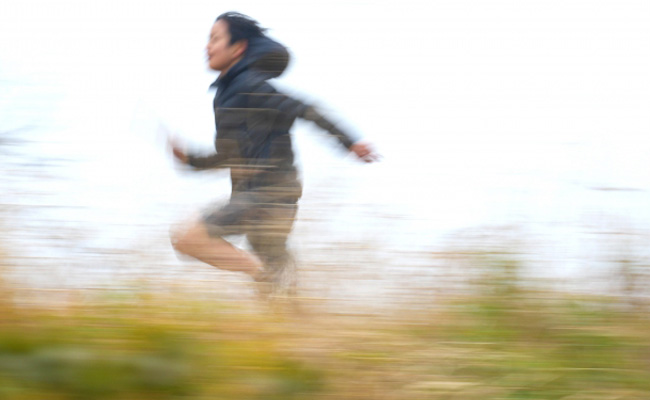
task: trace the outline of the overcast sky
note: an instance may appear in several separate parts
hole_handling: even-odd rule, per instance
[[[115,106],[140,100],[161,110],[173,106],[181,112],[192,96],[203,95],[214,76],[206,71],[204,49],[208,31],[217,14],[234,9],[254,16],[293,51],[294,57],[290,71],[279,83],[325,102],[363,129],[386,131],[403,128],[443,131],[445,135],[463,134],[508,136],[607,136],[614,130],[627,135],[646,130],[650,88],[650,5],[644,0],[599,1],[566,0],[524,1],[519,0],[389,1],[336,1],[318,2],[288,1],[84,1],[4,0],[0,14],[0,75],[4,80],[20,76],[38,84],[65,85],[68,92],[93,94],[95,100]]]

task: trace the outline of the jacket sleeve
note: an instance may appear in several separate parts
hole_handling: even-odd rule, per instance
[[[319,127],[336,138],[341,145],[348,149],[359,139],[354,136],[345,132],[320,113],[312,106],[278,91],[273,86],[263,81],[250,86],[247,91],[239,93],[236,104],[241,108],[227,109],[228,114],[243,113],[239,120],[245,121],[243,125],[232,124],[243,132],[238,141],[242,156],[249,160],[262,160],[268,157],[264,154],[268,149],[269,138],[273,135],[288,131],[296,118],[301,118],[313,122]]]
[[[304,119],[313,122],[322,129],[334,137],[344,146],[348,149],[356,142],[358,141],[358,138],[342,130],[329,120],[326,118],[312,106],[301,103],[300,112],[299,116]]]
[[[218,153],[213,153],[208,155],[203,156],[190,154],[188,156],[188,165],[198,170],[209,169],[222,168],[226,167],[226,158],[222,154]]]

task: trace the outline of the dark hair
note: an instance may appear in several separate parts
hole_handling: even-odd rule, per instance
[[[230,44],[233,44],[241,40],[247,40],[249,39],[263,36],[266,29],[260,27],[259,23],[255,20],[243,14],[236,12],[226,12],[217,17],[216,21],[222,20],[227,22],[230,35],[231,35]]]

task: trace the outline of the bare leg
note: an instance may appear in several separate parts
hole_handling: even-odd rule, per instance
[[[197,259],[218,268],[231,271],[244,272],[254,278],[259,274],[263,266],[260,260],[254,256],[243,251],[235,247],[224,239],[211,237],[208,233],[204,224],[200,221],[190,226],[186,231],[173,235],[172,240],[172,244],[177,251]]]

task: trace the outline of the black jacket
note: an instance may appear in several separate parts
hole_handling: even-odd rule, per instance
[[[341,144],[349,149],[355,139],[339,129],[309,105],[288,96],[276,90],[267,80],[281,75],[288,65],[289,55],[285,47],[265,36],[250,40],[245,57],[212,84],[218,89],[214,99],[215,121],[217,132],[215,139],[216,153],[206,156],[189,156],[189,164],[197,169],[230,167],[233,191],[243,191],[268,186],[284,186],[295,188],[300,186],[294,164],[294,155],[289,131],[297,117],[312,121],[338,139]]]

